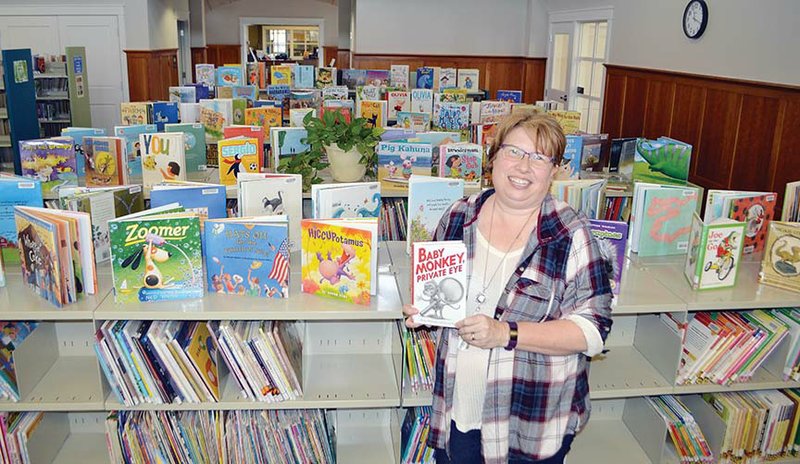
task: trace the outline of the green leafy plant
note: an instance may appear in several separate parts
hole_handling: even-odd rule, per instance
[[[321,118],[313,117],[311,113],[306,115],[303,122],[308,134],[305,141],[310,147],[310,152],[321,157],[325,147],[335,144],[343,151],[348,151],[355,147],[357,151],[361,154],[360,163],[366,166],[366,175],[373,178],[377,176],[377,156],[375,152],[375,148],[384,129],[370,127],[365,118],[355,118],[348,123],[342,113],[338,111],[326,111]]]
[[[318,175],[319,171],[328,167],[328,163],[324,162],[320,153],[315,153],[311,151],[300,152],[289,157],[282,158],[277,168],[278,172],[285,173],[298,174],[302,175],[303,191],[307,192],[310,191],[311,185],[323,182],[323,179]]]

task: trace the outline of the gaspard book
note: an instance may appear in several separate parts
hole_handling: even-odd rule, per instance
[[[791,291],[800,292],[800,225],[796,223],[773,221],[769,225],[769,231],[763,259],[761,264],[760,281],[765,284],[783,288]]]
[[[695,211],[693,216],[691,233],[689,239],[689,247],[684,268],[685,275],[693,289],[698,290],[731,287],[735,285],[745,240],[745,223],[725,218],[719,218],[709,223],[703,222]]]
[[[289,227],[289,246],[291,251],[299,251],[301,238],[300,228],[302,217],[302,176],[297,174],[259,173],[248,173],[244,172],[239,174],[238,183],[238,213],[241,217],[284,215],[288,217]]]
[[[460,241],[439,241],[435,242],[417,242],[412,245],[411,274],[411,289],[412,297],[411,304],[419,310],[419,314],[413,316],[414,322],[434,326],[454,327],[455,323],[466,317],[467,261],[466,245]]]

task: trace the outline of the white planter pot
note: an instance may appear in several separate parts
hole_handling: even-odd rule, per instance
[[[342,150],[336,144],[325,147],[332,176],[335,182],[353,182],[360,181],[364,176],[366,172],[366,166],[360,163],[361,155],[355,147],[346,152]]]

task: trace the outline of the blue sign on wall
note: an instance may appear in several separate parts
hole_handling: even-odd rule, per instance
[[[76,56],[74,57],[73,58],[74,70],[75,74],[80,74],[83,72],[83,68],[82,57],[80,56]]]

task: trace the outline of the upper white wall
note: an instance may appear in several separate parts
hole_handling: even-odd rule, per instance
[[[710,19],[704,35],[699,40],[691,40],[685,37],[682,30],[682,13],[688,1],[596,0],[546,0],[549,11],[556,11],[609,6],[614,6],[614,17],[612,23],[609,62],[615,64],[780,83],[800,84],[800,62],[797,58],[800,41],[798,26],[800,19],[800,0],[775,0],[763,1],[741,0],[707,0]]]
[[[338,0],[338,48],[343,49],[350,49],[351,14],[351,4],[352,0]]]
[[[339,7],[331,1],[315,0],[234,0],[222,6],[213,6],[207,1],[206,22],[206,42],[210,44],[239,44],[241,33],[239,23],[240,17],[297,18],[324,19],[324,34],[321,45],[334,46],[338,45],[338,13]]]
[[[431,54],[525,56],[529,49],[527,25],[528,0],[497,0],[493,1],[479,0],[357,0],[354,52],[361,53],[394,54]]]
[[[177,21],[180,19],[189,19],[189,4],[188,0],[147,0],[148,21],[150,34],[150,50],[178,48]]]
[[[190,47],[206,47],[205,15],[205,0],[189,0],[190,20]]]
[[[548,52],[548,33],[549,26],[546,0],[529,0],[527,19],[527,57],[546,57]]]

